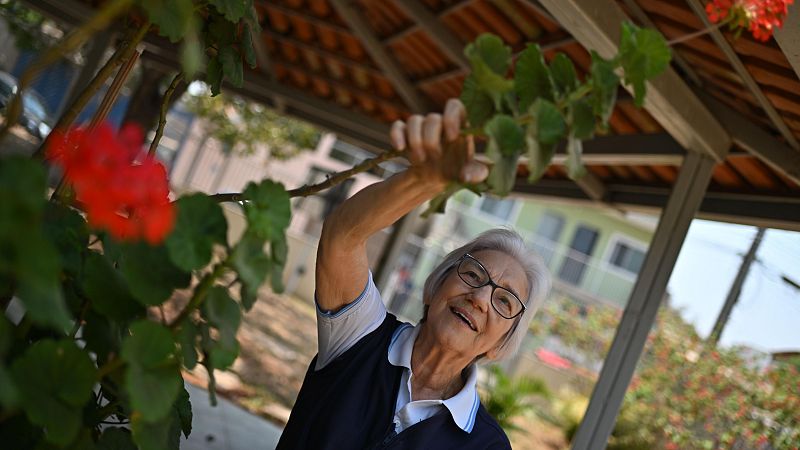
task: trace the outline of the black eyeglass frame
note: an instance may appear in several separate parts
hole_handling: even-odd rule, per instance
[[[492,280],[486,267],[476,258],[468,253],[465,253],[458,261],[455,267],[457,275],[464,283],[473,288],[481,288],[488,285],[492,286],[492,290],[490,296],[490,303],[497,314],[505,319],[511,320],[523,314],[527,308],[525,304],[515,293],[504,287],[497,284]],[[522,308],[518,313],[511,317],[507,317],[502,314],[494,304],[494,293],[498,288],[504,290],[513,296],[519,303]],[[476,286],[462,276],[460,268],[465,259],[469,259],[477,264],[486,275],[487,281],[480,285]]]

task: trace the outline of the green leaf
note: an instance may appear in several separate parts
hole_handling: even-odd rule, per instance
[[[12,378],[11,374],[4,365],[5,358],[8,351],[11,347],[13,341],[12,326],[5,316],[0,316],[0,405],[9,410],[16,408],[19,402],[19,392]]]
[[[663,36],[657,31],[650,29],[642,29],[628,22],[623,23],[619,49],[619,60],[624,72],[625,82],[633,87],[635,104],[639,107],[643,105],[646,89],[646,81],[658,75],[667,68],[671,59],[671,51]]]
[[[128,364],[125,373],[125,386],[130,397],[131,407],[140,413],[143,420],[147,422],[154,422],[163,419],[170,411],[183,383],[175,356],[175,347],[170,330],[149,320],[142,320],[131,325],[131,335],[123,343],[122,356]]]
[[[505,196],[510,192],[516,181],[518,159],[519,155],[507,156],[502,156],[496,146],[490,144],[487,150],[487,154],[493,163],[486,181],[489,187],[489,192],[499,196]]]
[[[132,435],[129,430],[119,427],[108,427],[103,430],[103,433],[97,443],[97,450],[137,450],[137,448],[133,441]]]
[[[571,179],[576,180],[586,175],[586,169],[581,160],[583,148],[582,145],[582,141],[576,137],[572,136],[568,137],[567,150],[568,156],[566,164],[568,175]]]
[[[149,320],[144,319],[133,323],[130,327],[130,335],[123,343],[121,356],[129,363],[139,365],[147,369],[159,368],[169,364],[174,361],[175,347],[171,332],[165,327]]]
[[[20,248],[17,252],[17,295],[24,305],[31,318],[35,322],[63,332],[71,328],[72,324],[72,319],[66,305],[59,281],[59,275],[60,271],[58,254],[50,242],[39,233],[32,232],[29,236],[19,236],[20,244],[24,241],[24,248]]]
[[[485,132],[490,139],[489,146],[494,146],[501,156],[507,157],[511,157],[520,153],[523,149],[525,145],[524,138],[524,132],[521,126],[517,124],[513,117],[501,114],[497,114],[488,122],[484,128]]]
[[[208,59],[206,71],[206,81],[211,89],[212,97],[218,95],[221,91],[221,85],[223,77],[223,67],[217,55]]]
[[[271,276],[270,279],[273,292],[279,293],[283,292],[284,288],[283,283],[283,273],[288,255],[288,246],[285,234],[281,233],[273,238],[270,242],[270,250],[271,258],[273,263],[270,272]]]
[[[536,100],[530,109],[530,114],[535,118],[536,128],[536,139],[541,143],[547,145],[557,144],[564,136],[566,132],[566,122],[563,116],[556,106],[552,102],[540,98]]]
[[[251,68],[256,68],[257,64],[256,54],[253,43],[252,36],[253,31],[249,23],[246,23],[243,28],[242,39],[240,44],[244,54],[245,60]]]
[[[210,326],[206,323],[200,323],[201,335],[201,345],[203,349],[204,357],[203,363],[209,373],[214,369],[225,369],[232,365],[238,356],[239,348],[239,343],[235,340],[224,340],[213,338],[210,332]],[[212,390],[210,380],[209,383],[209,393],[211,394]]]
[[[569,135],[579,139],[588,139],[593,136],[595,128],[595,118],[592,106],[585,98],[571,102],[568,106],[568,111],[570,126]]]
[[[555,152],[555,144],[544,144],[540,143],[536,136],[535,130],[529,127],[529,131],[526,135],[526,141],[528,161],[528,169],[529,171],[528,182],[532,183],[539,180],[549,165]]]
[[[149,306],[159,305],[169,298],[175,289],[187,287],[190,283],[191,277],[190,273],[182,270],[174,265],[165,246],[151,246],[145,243],[127,243],[122,245],[122,255],[119,265],[134,298],[144,305]]]
[[[195,367],[198,361],[197,351],[197,347],[199,331],[197,327],[192,320],[188,319],[182,322],[178,332],[178,341],[181,348],[181,353],[183,365],[186,369],[191,370]]]
[[[479,36],[474,42],[467,45],[464,52],[470,62],[472,69],[471,77],[473,77],[477,87],[492,99],[496,112],[501,110],[503,96],[514,89],[514,84],[512,80],[508,80],[505,76],[511,61],[511,51],[509,47],[505,46],[499,37],[487,33]]]
[[[563,97],[574,91],[580,84],[572,61],[563,53],[558,53],[551,62],[550,69],[554,84],[559,94]]]
[[[44,216],[43,229],[46,236],[55,246],[60,256],[61,264],[65,271],[75,277],[80,271],[82,260],[82,255],[88,245],[89,233],[85,219],[75,210],[56,202],[48,202]]]
[[[460,98],[467,111],[467,118],[471,127],[482,128],[487,120],[494,114],[494,104],[491,96],[482,91],[478,85],[474,75],[471,74],[465,78]]]
[[[82,406],[91,398],[92,388],[95,381],[95,368],[90,357],[85,351],[78,348],[72,340],[57,341],[45,339],[35,343],[20,357],[15,360],[11,368],[12,375],[20,395],[21,404],[30,421],[45,428],[47,441],[64,446],[76,438],[80,427]]]
[[[291,208],[289,195],[282,184],[269,180],[264,180],[259,183],[252,182],[248,184],[243,194],[247,200],[244,204],[244,209],[248,225],[248,232],[264,240],[269,240],[282,233],[288,227],[291,217]]]
[[[237,271],[241,286],[241,300],[243,306],[247,312],[256,301],[258,290],[271,269],[272,263],[271,259],[264,253],[264,241],[248,232],[240,240],[234,249],[231,256],[233,268]]]
[[[492,71],[485,62],[477,59],[471,61],[472,69],[471,77],[473,76],[477,85],[481,91],[487,94],[492,100],[495,111],[501,111],[503,99],[506,93],[513,91],[514,85],[513,80],[506,79],[503,75],[499,75]]]
[[[86,348],[97,355],[97,359],[98,365],[106,362],[110,354],[119,354],[121,348],[123,337],[128,331],[126,326],[116,321],[110,321],[105,317],[91,310],[86,313],[85,322],[82,331],[82,336],[86,342]]]
[[[478,36],[475,41],[467,45],[464,51],[465,54],[470,61],[479,60],[484,63],[493,73],[504,76],[508,70],[511,60],[511,49],[503,43],[502,39],[495,35],[489,33],[485,33]]]
[[[241,320],[241,311],[239,306],[229,295],[226,288],[219,286],[213,286],[209,291],[206,299],[203,305],[203,311],[210,324],[219,330],[220,336],[220,340],[228,343],[236,341],[236,336]]]
[[[173,408],[165,419],[154,422],[149,422],[140,417],[133,417],[131,421],[131,426],[134,440],[137,445],[139,450],[179,450],[181,442],[180,436],[181,432],[181,425]]]
[[[161,35],[166,37],[172,42],[177,42],[181,40],[188,31],[194,27],[197,19],[194,13],[194,6],[192,0],[172,0],[168,1],[156,0],[141,0],[141,5],[147,14],[150,21],[157,26]]]
[[[604,59],[592,50],[591,55],[592,61],[590,69],[591,76],[592,94],[591,98],[594,114],[600,118],[602,126],[606,128],[616,100],[618,88],[620,80],[614,71],[616,67],[614,63]]]
[[[205,58],[202,45],[196,32],[190,32],[184,39],[181,46],[181,63],[185,80],[190,80],[194,79],[195,75],[200,69]]]
[[[546,65],[540,47],[536,44],[528,44],[526,48],[519,57],[516,64],[514,80],[514,88],[519,98],[519,109],[526,112],[536,99],[540,97],[550,101],[554,100],[554,83],[550,71]]]
[[[215,6],[218,11],[223,14],[228,21],[233,22],[238,22],[245,14],[248,8],[252,7],[252,0],[210,0],[209,3]]]
[[[105,257],[91,250],[86,256],[85,267],[80,280],[80,287],[91,302],[92,308],[101,314],[116,321],[127,321],[144,313],[144,309],[133,297],[123,277],[111,264]]]
[[[219,204],[206,195],[200,193],[182,197],[176,202],[177,210],[177,218],[174,230],[167,238],[165,244],[171,260],[180,268],[186,271],[191,271],[206,266],[210,261],[214,244],[227,245],[227,222]]]
[[[192,422],[193,416],[189,392],[184,387],[179,394],[173,406],[180,424],[182,432],[187,439],[190,435],[192,430]]]
[[[222,65],[224,75],[235,87],[242,87],[243,83],[243,76],[242,59],[237,49],[231,46],[224,46],[219,51],[219,60]]]
[[[59,282],[61,271],[61,258],[55,247],[42,231],[46,201],[45,196],[46,183],[44,170],[40,164],[28,158],[14,156],[0,158],[0,255],[0,278],[5,292],[12,285],[16,285],[16,295],[22,302],[34,322],[63,332],[71,327],[71,320]]]

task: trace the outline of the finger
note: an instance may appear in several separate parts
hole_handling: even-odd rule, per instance
[[[423,117],[420,115],[413,115],[406,121],[406,136],[408,145],[409,159],[414,165],[426,161],[424,149],[422,143],[422,131]]]
[[[477,161],[472,161],[462,167],[460,178],[462,182],[475,184],[483,181],[488,177],[489,169],[485,164]]]
[[[392,125],[390,131],[390,138],[391,144],[394,149],[400,150],[404,150],[406,146],[405,132],[406,132],[406,123],[400,120],[396,120]]]
[[[460,100],[451,97],[446,104],[444,114],[444,127],[446,138],[449,142],[457,139],[462,125],[466,120],[466,110],[463,104]]]
[[[435,158],[439,158],[442,152],[441,147],[442,115],[437,113],[430,113],[425,118],[423,122],[422,129],[423,148],[426,152],[426,156],[430,156]]]

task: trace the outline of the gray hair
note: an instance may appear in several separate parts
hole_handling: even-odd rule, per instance
[[[507,229],[492,229],[481,234],[471,241],[449,253],[439,265],[430,273],[425,282],[423,292],[423,300],[432,299],[434,294],[443,283],[460,258],[467,253],[473,253],[483,250],[495,250],[506,254],[517,260],[524,269],[528,284],[528,299],[521,299],[526,307],[524,313],[514,319],[514,323],[497,351],[497,360],[509,358],[514,355],[519,348],[531,322],[537,310],[549,293],[551,286],[550,274],[541,258],[534,252],[526,246],[522,238],[517,232]],[[427,305],[422,320],[427,318]],[[483,359],[482,355],[477,359]]]

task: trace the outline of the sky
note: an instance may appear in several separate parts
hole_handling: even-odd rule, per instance
[[[720,341],[723,346],[744,345],[763,351],[800,351],[800,291],[781,280],[782,274],[800,283],[800,232],[768,229],[757,253],[757,261],[753,264],[745,281],[739,301],[734,308]],[[723,305],[729,289],[756,233],[755,227],[700,220],[695,220],[692,224],[668,285],[672,305],[681,310],[684,318],[695,326],[702,337],[708,336]]]

